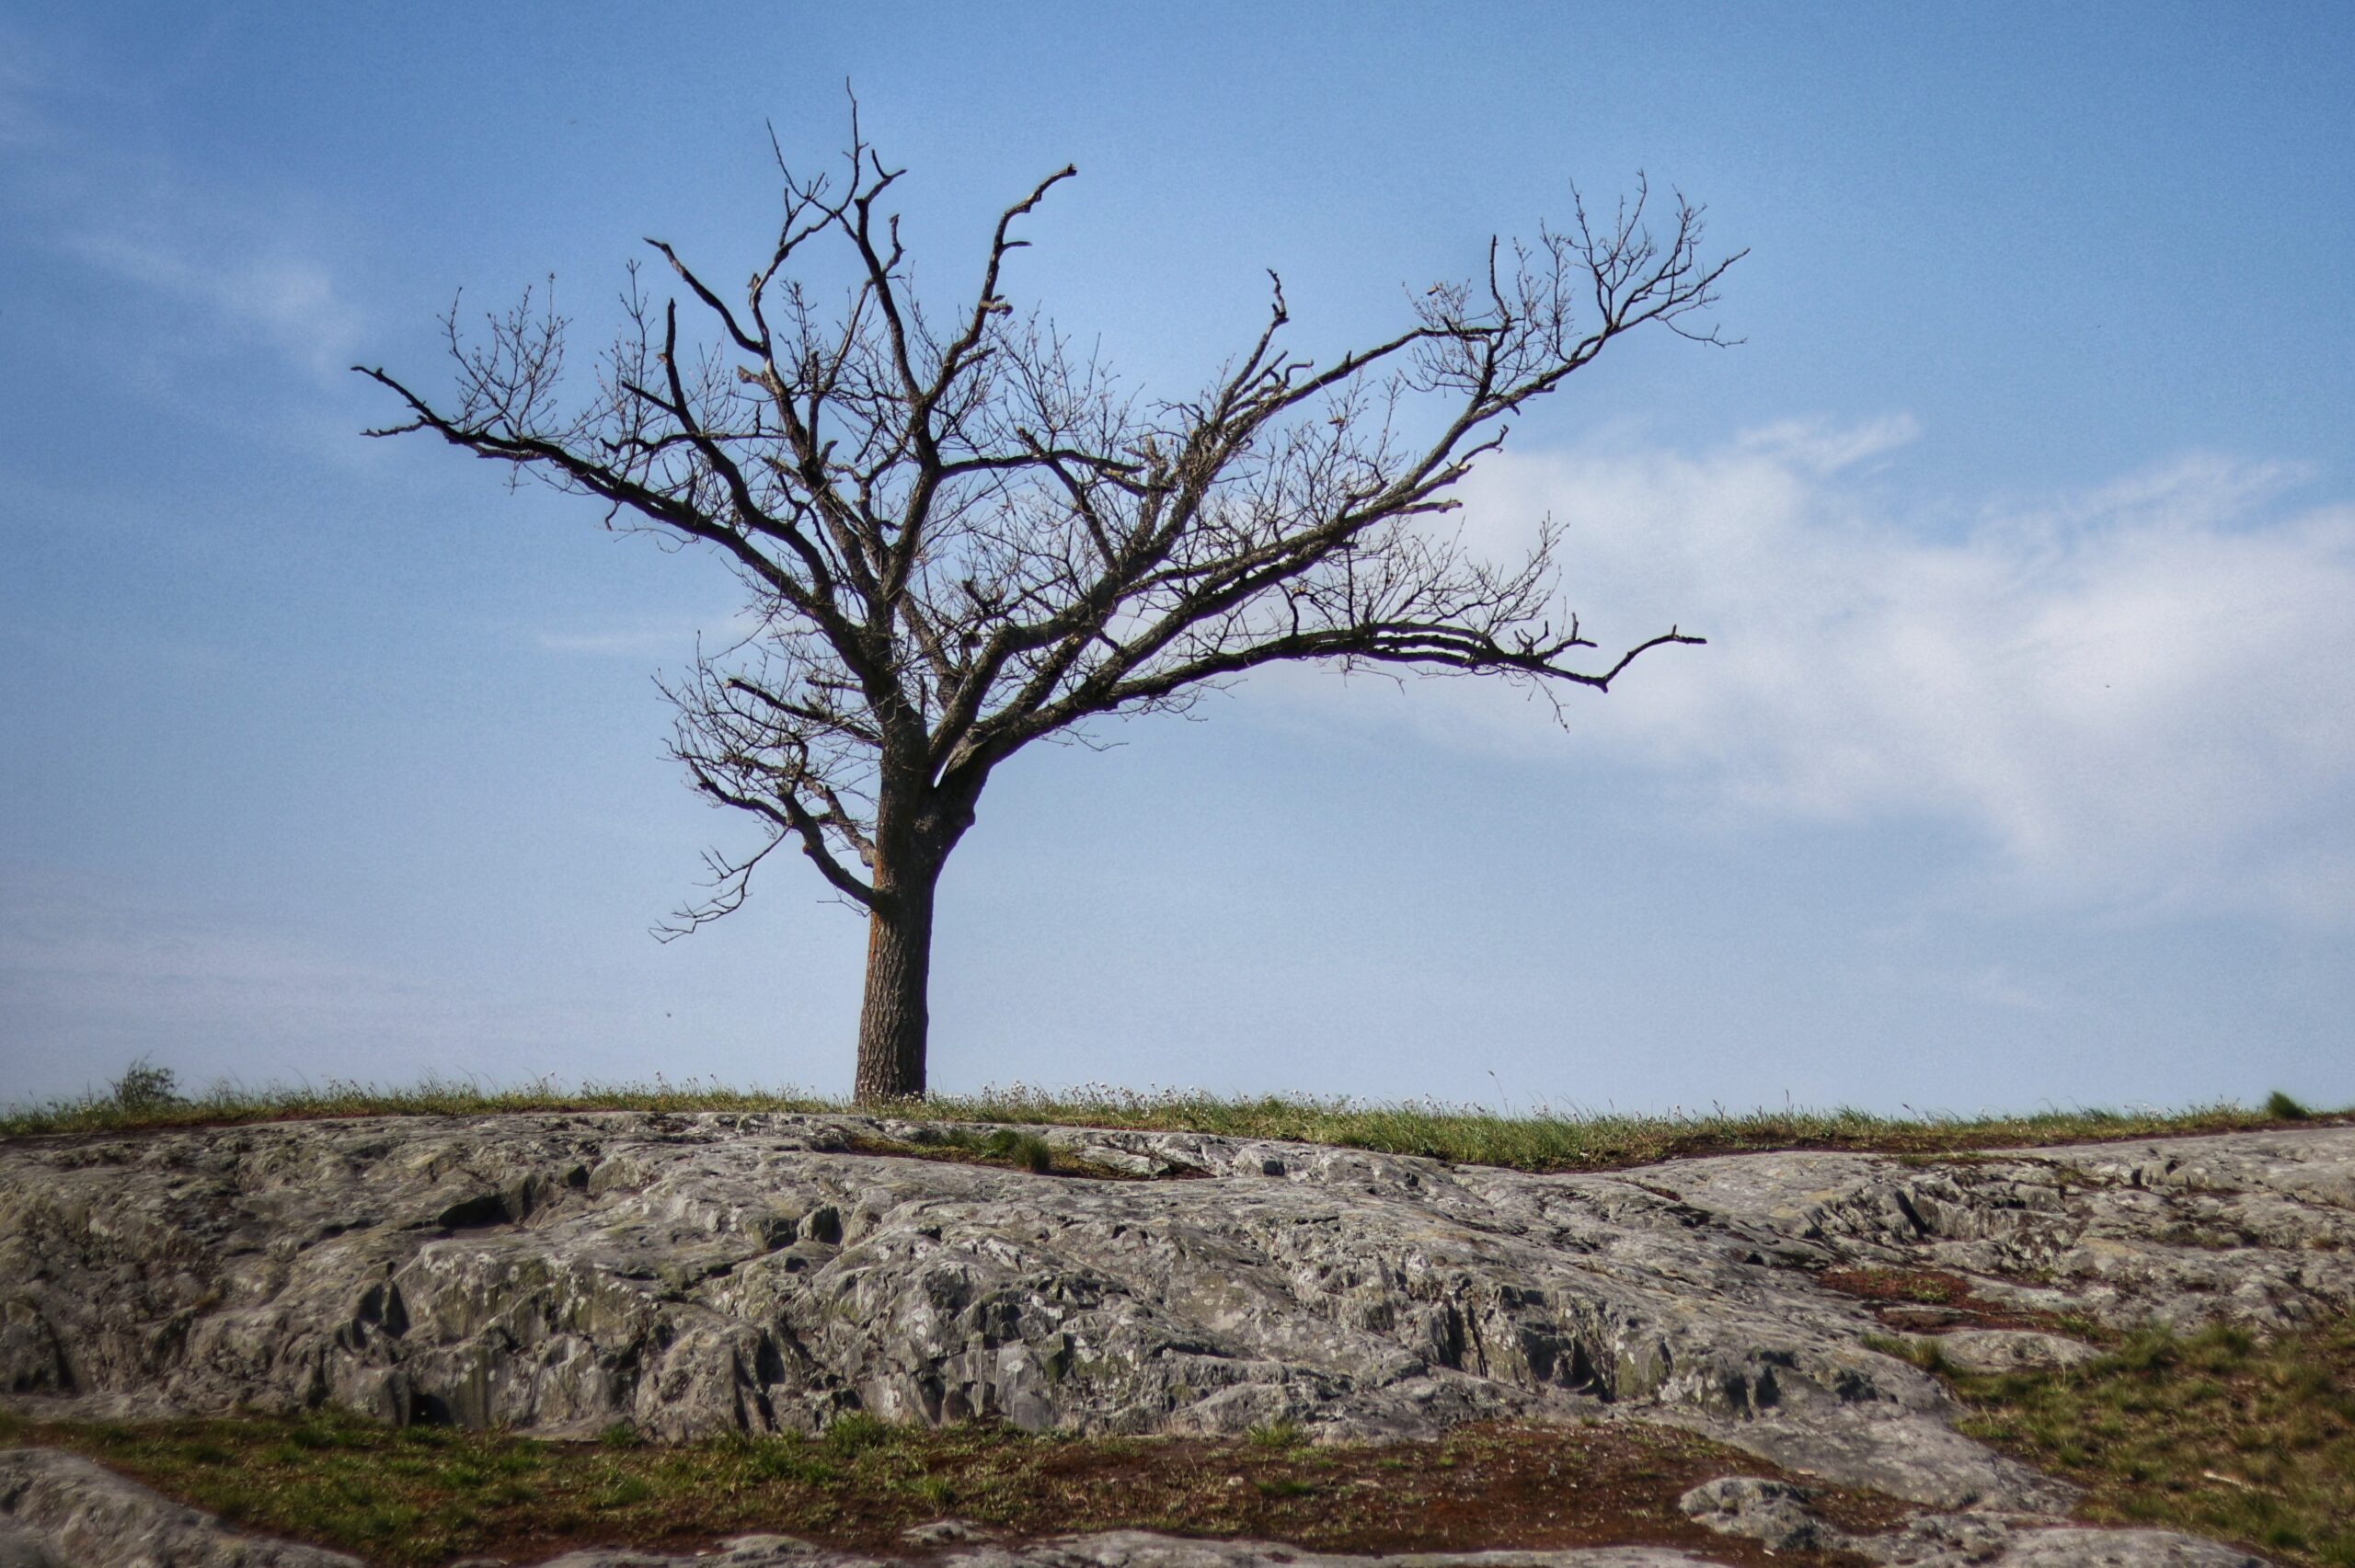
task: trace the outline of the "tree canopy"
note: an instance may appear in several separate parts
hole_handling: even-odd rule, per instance
[[[1393,336],[1322,361],[1288,351],[1284,289],[1275,275],[1264,324],[1192,397],[1154,402],[1130,391],[1037,308],[1018,308],[1003,290],[1023,222],[1075,168],[1051,173],[1000,215],[971,291],[944,306],[918,296],[890,198],[902,177],[857,132],[844,163],[822,175],[798,177],[778,155],[784,205],[775,244],[737,294],[716,288],[661,241],[649,241],[675,286],[658,299],[632,266],[618,334],[602,349],[586,395],[565,399],[569,322],[531,295],[470,337],[454,308],[444,324],[455,394],[438,403],[380,368],[357,367],[403,400],[408,418],[373,434],[423,431],[603,504],[604,521],[718,551],[744,585],[751,631],[663,685],[678,712],[674,750],[695,790],[761,824],[749,851],[711,854],[709,895],[679,912],[677,932],[739,908],[755,869],[781,846],[798,852],[872,922],[856,1086],[862,1100],[923,1093],[934,886],[994,769],[1026,745],[1102,717],[1181,709],[1216,687],[1278,660],[1498,677],[1542,691],[1603,690],[1648,649],[1702,641],[1674,626],[1605,656],[1557,599],[1557,531],[1547,520],[1525,556],[1499,563],[1469,549],[1445,518],[1472,464],[1504,440],[1508,418],[1639,327],[1719,341],[1696,321],[1734,258],[1704,259],[1702,210],[1676,196],[1663,215],[1644,184],[1600,217],[1574,196],[1569,223],[1521,243],[1490,240],[1473,276],[1417,293]],[[852,282],[836,292],[812,282],[821,246],[847,257]]]

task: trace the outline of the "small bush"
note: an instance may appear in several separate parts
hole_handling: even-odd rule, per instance
[[[836,1417],[826,1428],[823,1440],[828,1449],[839,1459],[851,1459],[869,1449],[887,1446],[896,1441],[900,1434],[892,1425],[870,1413],[853,1412]]]
[[[795,1434],[755,1440],[748,1447],[747,1468],[755,1478],[792,1482],[821,1486],[833,1486],[840,1479],[840,1471],[821,1458],[809,1451],[807,1441]]]
[[[132,1111],[146,1111],[183,1103],[183,1097],[178,1092],[176,1074],[172,1070],[153,1065],[143,1058],[132,1064],[111,1087],[110,1097],[116,1107]]]
[[[620,1477],[596,1499],[596,1506],[606,1509],[626,1508],[648,1502],[656,1496],[656,1488],[643,1476],[632,1474]]]
[[[2302,1104],[2282,1092],[2277,1090],[2269,1094],[2264,1105],[2265,1114],[2271,1118],[2279,1120],[2302,1121],[2311,1119],[2313,1113]]]
[[[1046,1140],[1037,1135],[1010,1128],[1003,1128],[990,1134],[982,1146],[982,1152],[990,1158],[1003,1160],[1036,1173],[1048,1173],[1053,1169],[1053,1149]]]
[[[1907,1362],[1933,1374],[1951,1370],[1943,1353],[1933,1336],[1900,1336],[1867,1333],[1860,1340],[1864,1348]]]
[[[1284,1450],[1298,1447],[1304,1439],[1304,1432],[1298,1423],[1288,1420],[1274,1420],[1255,1425],[1246,1432],[1246,1439],[1255,1448],[1271,1450]]]

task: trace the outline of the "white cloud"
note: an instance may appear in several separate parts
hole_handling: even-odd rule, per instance
[[[1845,425],[1826,419],[1784,420],[1743,433],[1736,443],[1740,450],[1786,457],[1815,473],[1828,475],[1844,470],[1911,443],[1919,436],[1919,424],[1910,414],[1901,413],[1868,421]]]
[[[218,326],[260,338],[293,362],[322,377],[344,372],[361,338],[362,315],[340,296],[327,269],[319,262],[278,247],[262,222],[242,222],[230,205],[207,201],[203,218],[193,215],[198,205],[158,189],[142,203],[84,212],[72,219],[61,243],[69,253],[119,278],[200,307]]]
[[[1648,653],[1606,698],[1568,702],[1572,749],[1661,771],[1680,783],[1680,810],[1701,804],[1740,819],[1906,820],[1965,826],[1985,845],[1990,881],[2020,894],[2126,911],[2223,907],[2329,920],[2355,916],[2355,506],[2282,507],[2294,470],[2195,455],[2097,489],[1953,521],[1924,517],[1848,470],[1913,434],[1901,418],[1852,429],[1785,424],[1699,454],[1656,448],[1491,457],[1465,485],[1467,533],[1508,552],[1549,511],[1567,525],[1568,596],[1608,653],[1677,622],[1711,645]],[[1564,751],[1549,712],[1505,693],[1431,681],[1407,693],[1417,722],[1460,738]]]

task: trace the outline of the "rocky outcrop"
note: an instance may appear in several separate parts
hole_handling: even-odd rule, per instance
[[[1786,1482],[1747,1476],[1724,1478],[1693,1489],[1680,1501],[1683,1513],[1723,1535],[1751,1538],[1775,1552],[1791,1551],[1844,1552],[1893,1568],[1959,1568],[1963,1564],[2003,1564],[2014,1568],[2265,1568],[2264,1560],[2234,1548],[2165,1530],[2095,1528],[1990,1510],[1917,1515],[1900,1528],[1875,1535],[1851,1535],[1833,1527],[1815,1511],[1805,1490]]]
[[[394,1421],[446,1421],[574,1434],[625,1421],[662,1438],[733,1429],[811,1428],[851,1408],[925,1423],[992,1415],[1026,1426],[1128,1432],[1229,1431],[1284,1419],[1332,1436],[1424,1436],[1469,1417],[1611,1415],[1690,1425],[1798,1471],[1939,1506],[2053,1511],[2066,1492],[1956,1435],[1939,1383],[1871,1345],[1892,1321],[1824,1282],[1835,1271],[1939,1268],[2019,1317],[1955,1345],[1992,1365],[2077,1355],[2051,1326],[2067,1313],[2112,1324],[2299,1323],[2355,1305],[2355,1129],[2333,1127],[1920,1161],[1822,1152],[1722,1157],[1607,1174],[1536,1176],[1343,1150],[1175,1134],[1038,1129],[1048,1141],[1132,1180],[1086,1180],[857,1150],[939,1140],[949,1128],[860,1117],[619,1114],[290,1123],[195,1133],[20,1140],[0,1148],[0,1390],[52,1409],[130,1414],[339,1404]]]

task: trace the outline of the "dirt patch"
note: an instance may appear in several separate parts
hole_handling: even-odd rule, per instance
[[[2091,1324],[2080,1319],[1989,1299],[1978,1294],[1970,1282],[1957,1274],[1935,1269],[1904,1269],[1858,1266],[1823,1269],[1814,1276],[1822,1287],[1864,1300],[1887,1327],[1904,1333],[1936,1335],[1965,1329],[2031,1330],[2085,1339],[2096,1337]]]

